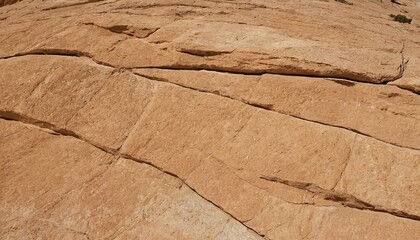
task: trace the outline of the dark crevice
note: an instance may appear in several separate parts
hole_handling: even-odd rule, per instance
[[[143,37],[143,38],[147,38],[151,36],[151,35],[155,33],[159,30],[161,29],[159,28],[154,28],[153,30],[148,33],[144,36]]]
[[[204,64],[200,65],[181,65],[177,64],[179,65],[165,66],[151,66],[132,68],[135,69],[149,69],[170,70],[176,70],[203,71],[209,71],[221,73],[236,74],[240,75],[261,76],[265,74],[267,74],[267,72],[260,70],[255,70],[241,71],[233,69],[228,69],[225,67],[218,66],[214,66],[212,65],[211,67]]]
[[[36,49],[21,53],[18,53],[14,55],[3,57],[0,58],[1,59],[8,59],[25,56],[38,55],[58,56],[71,57],[85,57],[98,64],[107,67],[116,68],[118,68],[106,62],[104,62],[97,60],[93,57],[93,55],[88,52],[81,51],[77,50],[62,49],[50,48],[39,48],[41,49]]]
[[[5,120],[9,120],[16,121],[35,126],[40,127],[38,128],[49,130],[48,132],[51,134],[55,135],[59,135],[68,136],[76,138],[85,142],[89,142],[88,141],[84,140],[81,136],[76,133],[72,131],[67,129],[61,128],[55,125],[45,121],[35,119],[26,115],[12,111],[6,111],[0,110],[0,118]],[[102,151],[115,155],[116,151],[110,148],[91,142],[88,143],[93,146],[94,146]]]
[[[219,51],[203,50],[185,49],[176,50],[179,51],[177,52],[188,54],[193,56],[206,57],[216,56],[221,55],[230,54],[233,52],[231,51]]]
[[[36,49],[21,53],[18,53],[14,55],[10,56],[3,57],[0,59],[7,59],[24,56],[33,55],[48,55],[61,56],[76,57],[80,57],[84,56],[85,57],[92,58],[92,56],[90,53],[77,50],[59,49],[54,49],[50,48],[52,49]]]
[[[386,86],[388,82],[397,80],[400,77],[385,77],[377,82],[370,82],[361,79],[369,79],[369,77],[364,76],[363,73],[356,73],[350,72],[338,73],[334,71],[330,71],[322,74],[314,70],[303,70],[296,66],[273,66],[279,69],[248,69],[248,70],[241,68],[221,66],[204,63],[195,65],[191,64],[185,65],[180,64],[156,66],[135,67],[132,69],[149,69],[172,70],[181,70],[204,71],[211,71],[213,72],[254,76],[261,76],[267,74],[286,76],[304,77],[324,79],[332,81],[335,80],[343,82],[343,81],[347,82],[347,85],[364,84],[381,85]],[[211,55],[205,56],[204,52],[196,53],[198,52],[188,53],[183,52],[186,54],[201,57],[211,57]],[[228,52],[219,52],[221,53],[216,55],[231,54]]]
[[[330,80],[336,83],[347,87],[351,87],[356,85],[357,84],[351,81],[342,80],[336,79],[332,79]]]
[[[160,4],[154,3],[156,4],[140,5],[133,5],[118,7],[113,10],[131,9],[140,9],[144,10],[153,8],[168,7],[175,8],[179,7],[183,7],[196,8],[205,9],[209,8],[208,6],[204,6],[196,5],[192,4],[192,5],[176,3],[172,4]]]
[[[91,22],[87,23],[85,23],[85,25],[89,25],[104,29],[117,34],[122,34],[132,37],[140,39],[147,38],[160,29],[161,28],[143,28],[139,29],[139,30],[148,32],[141,36],[137,35],[134,33],[133,32],[134,29],[127,25],[116,25],[108,27],[101,26],[93,23]]]
[[[260,176],[261,179],[282,184],[285,185],[310,192],[326,200],[338,203],[346,207],[355,208],[361,210],[366,210],[385,213],[393,215],[398,217],[405,218],[417,221],[420,221],[420,216],[415,215],[407,213],[406,212],[394,209],[388,209],[380,206],[376,206],[361,200],[353,196],[353,195],[333,190],[324,189],[312,183],[299,182],[286,180],[275,177],[267,176]]]

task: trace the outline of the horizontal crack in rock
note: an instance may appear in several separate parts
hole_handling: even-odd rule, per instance
[[[179,49],[178,52],[187,54],[195,56],[204,57],[214,56],[227,54],[231,54],[233,52],[231,51],[218,51],[204,50],[186,49]]]
[[[169,7],[175,8],[178,7],[198,8],[203,9],[210,8],[207,6],[201,6],[194,3],[190,5],[188,4],[175,3],[171,4],[164,4],[152,3],[154,4],[138,5],[126,5],[119,7],[115,8],[115,10],[128,9],[143,9],[143,10],[152,8]]]

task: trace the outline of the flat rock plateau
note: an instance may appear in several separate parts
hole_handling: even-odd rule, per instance
[[[414,0],[112,0],[0,0],[0,239],[250,239],[340,239],[419,240],[420,235],[420,0]],[[400,14],[412,20],[403,24],[391,17]]]

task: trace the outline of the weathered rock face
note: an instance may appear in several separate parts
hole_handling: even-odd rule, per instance
[[[166,0],[140,1],[74,0],[67,0],[0,1],[0,137],[0,239],[420,239],[420,44],[420,1],[306,1],[254,0],[244,1]],[[395,22],[388,16],[400,13],[414,19],[410,24]]]

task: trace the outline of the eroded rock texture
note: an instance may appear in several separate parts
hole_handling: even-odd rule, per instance
[[[384,1],[375,0],[345,1],[323,0],[248,0],[244,1],[186,0],[109,1],[105,0],[37,0],[9,1],[0,1],[0,239],[420,239],[420,2],[412,0]],[[392,21],[389,15],[400,13],[412,18],[411,25]]]

